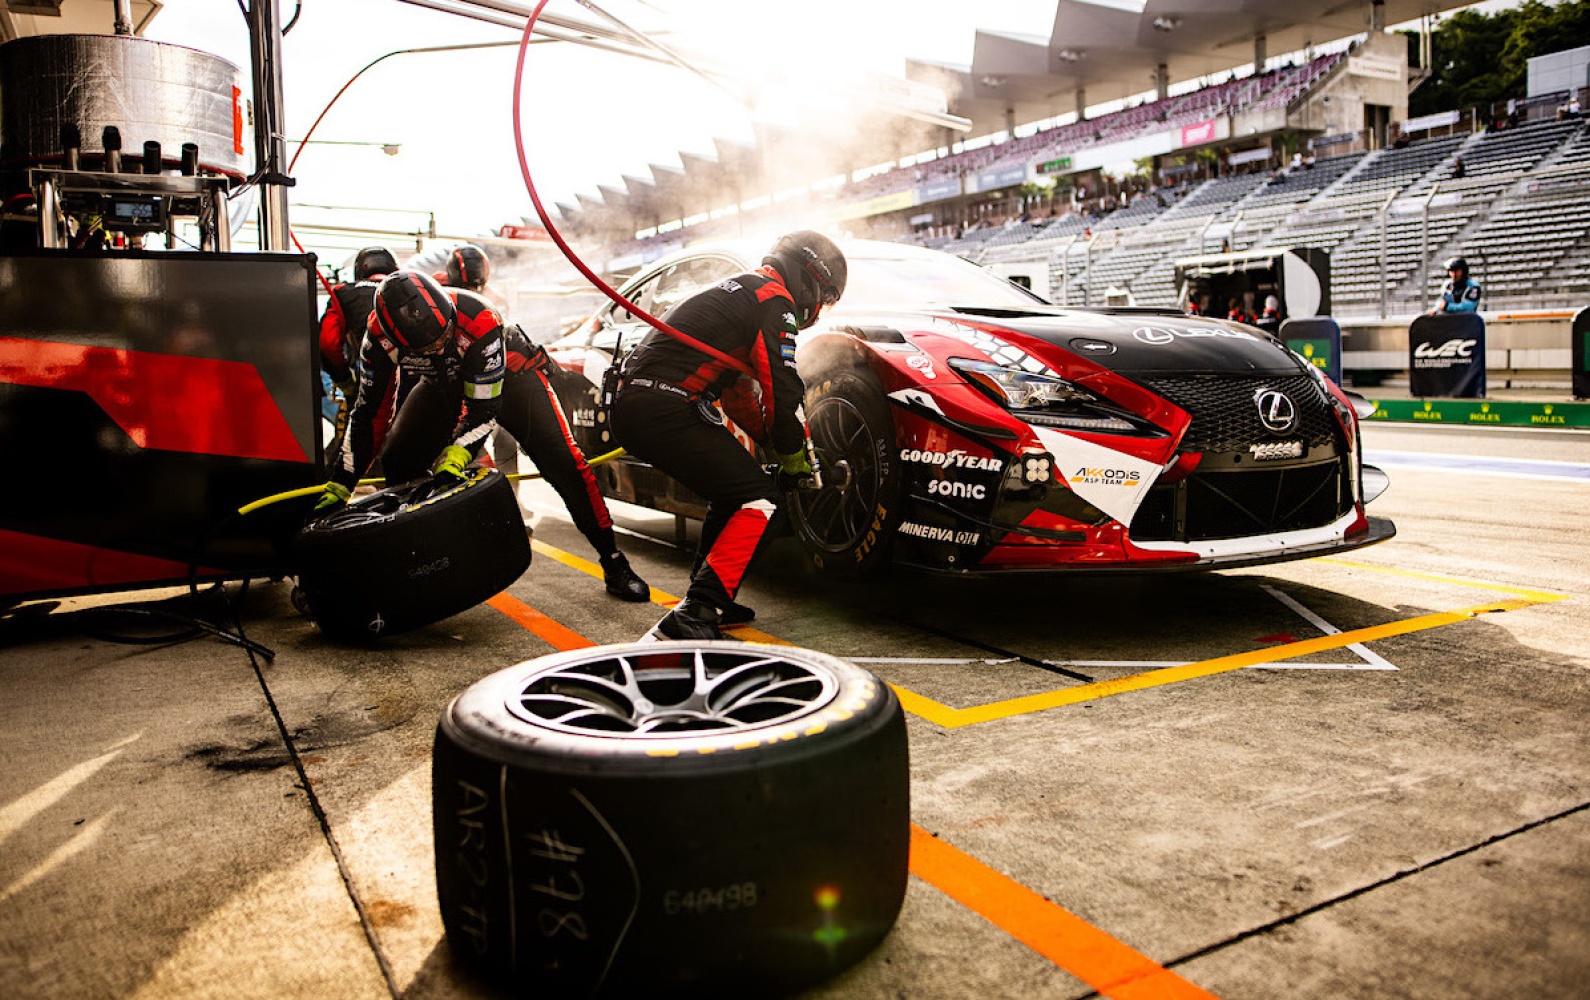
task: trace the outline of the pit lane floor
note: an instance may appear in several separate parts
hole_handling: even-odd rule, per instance
[[[1399,523],[1397,539],[1343,558],[1170,579],[947,581],[909,577],[870,587],[827,585],[802,574],[789,548],[776,549],[742,593],[761,613],[748,635],[854,658],[895,686],[911,713],[913,877],[897,929],[867,961],[810,995],[818,997],[1582,997],[1590,974],[1590,544],[1590,481],[1519,472],[1518,460],[1590,466],[1590,436],[1367,427],[1369,453],[1483,456],[1469,471],[1387,459],[1393,487],[1373,509]],[[433,726],[445,701],[487,672],[573,644],[634,640],[663,610],[607,599],[583,543],[548,492],[532,487],[537,556],[527,575],[491,604],[367,650],[331,645],[290,608],[287,585],[257,583],[232,603],[247,638],[275,651],[272,661],[211,636],[170,646],[127,646],[92,637],[67,610],[158,595],[79,599],[0,621],[0,997],[467,997],[492,995],[451,963],[434,903],[428,767]],[[657,539],[673,538],[672,520],[625,506],[626,551],[658,591],[681,592],[690,556]]]

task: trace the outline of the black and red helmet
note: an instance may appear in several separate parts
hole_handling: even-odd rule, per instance
[[[847,282],[848,268],[844,255],[833,241],[818,232],[806,230],[787,234],[779,239],[763,262],[774,266],[783,277],[797,307],[799,326],[803,329],[815,322],[821,307],[833,305],[843,293]]]
[[[354,263],[354,281],[361,281],[388,275],[398,270],[398,265],[391,251],[380,246],[362,248],[356,255]]]
[[[404,351],[423,351],[440,340],[453,329],[456,313],[452,299],[432,277],[417,271],[405,270],[388,275],[377,287],[372,320],[380,330]]]
[[[471,244],[464,244],[455,249],[449,254],[445,272],[449,286],[478,291],[484,287],[489,277],[489,260],[483,250]]]

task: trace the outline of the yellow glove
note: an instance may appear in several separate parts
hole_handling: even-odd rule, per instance
[[[458,478],[465,478],[465,469],[473,459],[470,453],[466,448],[455,445],[449,445],[444,449],[432,469],[433,473],[440,474],[449,474]]]
[[[783,475],[794,476],[810,475],[813,471],[807,452],[803,449],[792,453],[779,455],[779,470]]]
[[[333,480],[325,484],[323,491],[313,510],[314,513],[328,512],[347,503],[351,495],[351,489]]]

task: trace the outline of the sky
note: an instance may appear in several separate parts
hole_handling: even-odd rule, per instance
[[[434,212],[438,233],[464,235],[487,232],[534,212],[517,164],[512,117],[515,46],[461,52],[408,54],[388,58],[358,78],[321,123],[294,170],[290,220],[305,220],[326,214],[312,205],[383,209],[366,224],[418,226]],[[714,136],[749,140],[752,114],[744,105],[686,71],[571,44],[537,44],[527,51],[522,103],[526,153],[538,191],[548,209],[580,192],[595,197],[598,183],[622,189],[625,173],[650,178],[649,162],[677,165],[677,150],[710,153]],[[933,16],[924,17],[920,0],[812,0],[800,5],[752,5],[740,0],[606,0],[601,7],[635,26],[666,27],[669,45],[709,53],[749,74],[789,80],[816,73],[831,81],[862,70],[902,75],[906,57],[967,64],[976,28],[1046,35],[1053,18],[1053,4],[1021,0],[934,4]],[[300,139],[333,97],[364,65],[393,50],[481,42],[518,42],[518,32],[392,0],[303,0],[301,14],[284,41],[283,87],[288,140]],[[233,0],[164,0],[145,37],[200,49],[235,62],[248,79],[248,25]],[[546,12],[589,21],[595,17],[573,0],[553,0]],[[376,146],[339,143],[398,144],[398,155],[389,156]],[[293,14],[293,0],[281,0],[284,21]],[[768,93],[802,89],[773,86]]]

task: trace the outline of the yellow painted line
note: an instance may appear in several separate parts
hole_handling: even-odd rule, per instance
[[[1380,625],[1300,641],[1114,679],[962,709],[952,708],[910,691],[893,687],[907,710],[941,727],[953,728],[1025,714],[1232,671],[1260,663],[1289,659],[1314,653],[1466,621],[1482,614],[1515,610],[1541,603],[1532,599],[1495,602],[1452,611],[1429,614]]]
[[[1517,595],[1528,598],[1535,603],[1547,603],[1568,599],[1568,595],[1547,591],[1515,587],[1488,581],[1442,575],[1335,558],[1320,558],[1318,562],[1345,567],[1369,570],[1404,577]]]
[[[604,579],[603,571],[597,563],[582,558],[532,538],[531,543],[533,551],[600,580]],[[651,590],[651,602],[670,606],[677,603],[679,599],[654,587]]]
[[[603,573],[599,564],[574,555],[538,540],[531,539],[532,551],[601,580]],[[749,625],[730,626],[729,632],[736,638],[744,641],[777,645],[792,645],[786,641],[759,630]],[[669,609],[678,604],[680,598],[654,586],[651,589],[651,602]]]
[[[1177,975],[1108,934],[1028,888],[912,824],[909,870],[1100,993],[1115,1000],[1214,1000],[1214,995]]]

